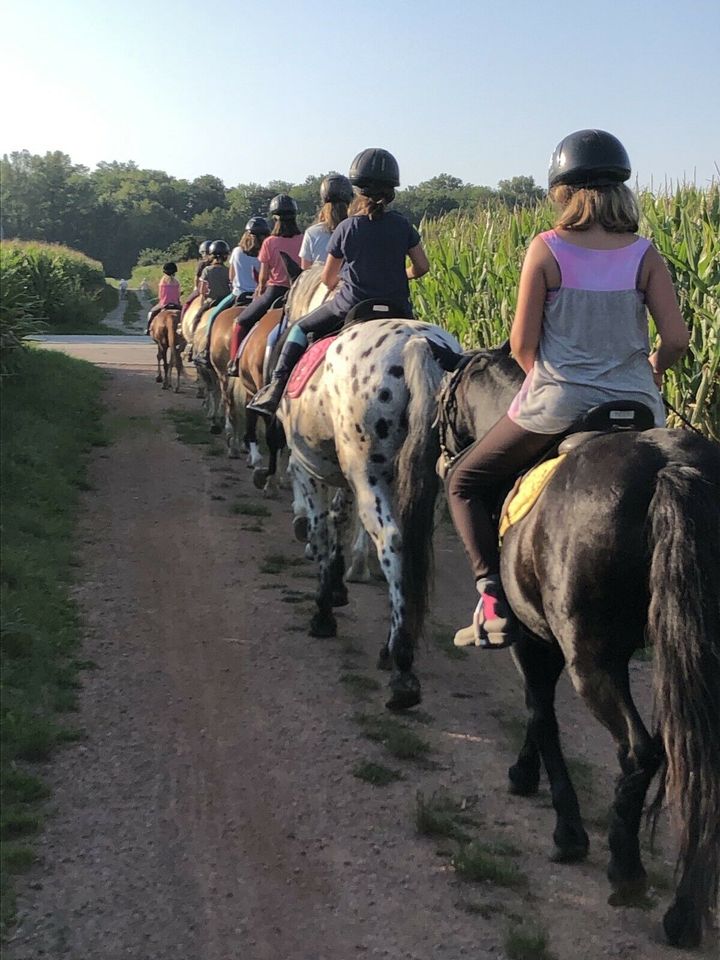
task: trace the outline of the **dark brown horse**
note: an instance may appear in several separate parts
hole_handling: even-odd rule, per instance
[[[509,773],[511,793],[529,795],[538,789],[541,758],[548,775],[556,818],[554,860],[568,862],[585,858],[589,846],[576,795],[562,753],[554,707],[555,686],[564,666],[590,711],[607,727],[617,744],[620,767],[610,819],[608,876],[613,887],[612,904],[631,904],[644,894],[646,878],[640,855],[638,832],[647,791],[654,776],[661,770],[661,794],[666,797],[679,832],[678,883],[674,900],[663,919],[667,940],[675,946],[697,946],[701,941],[705,922],[716,905],[720,864],[720,447],[692,432],[652,428],[644,432],[595,434],[567,454],[530,514],[507,531],[501,553],[501,577],[510,603],[522,625],[521,636],[511,650],[524,680],[530,717],[524,746]],[[519,367],[502,350],[478,353],[443,392],[440,411],[443,444],[451,457],[484,433],[505,413],[524,376]],[[628,659],[647,642],[655,651],[655,722],[650,734],[631,699]]]
[[[185,348],[185,344],[180,327],[180,309],[162,309],[153,319],[150,328],[150,335],[157,345],[157,360],[158,370],[156,378],[156,382],[163,384],[163,389],[169,389],[172,385],[172,370],[176,371],[177,377],[174,392],[178,393],[183,369],[182,352]],[[161,363],[163,372],[161,374]]]

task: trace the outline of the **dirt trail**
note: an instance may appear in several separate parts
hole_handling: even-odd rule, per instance
[[[424,723],[408,724],[431,744],[430,762],[401,761],[363,737],[356,713],[383,714],[384,689],[362,690],[347,674],[387,681],[373,663],[386,631],[386,594],[382,585],[351,585],[351,603],[339,613],[339,638],[319,641],[305,634],[315,572],[291,537],[289,493],[276,502],[261,501],[243,463],[208,455],[208,448],[179,443],[166,408],[194,411],[199,405],[188,382],[178,396],[159,390],[151,374],[152,347],[146,363],[111,367],[106,400],[114,443],[95,457],[82,514],[78,596],[88,628],[84,654],[98,665],[86,674],[80,720],[88,734],[85,743],[67,748],[45,772],[53,787],[53,809],[39,848],[43,860],[21,889],[18,923],[5,960],[121,960],[347,960],[360,956],[422,960],[503,957],[505,930],[523,916],[546,927],[556,960],[623,958],[662,960],[684,956],[662,946],[659,921],[668,893],[648,912],[608,907],[604,836],[593,827],[591,858],[579,867],[548,863],[553,818],[546,787],[531,801],[507,797],[505,779],[522,707],[522,693],[509,655],[482,653],[454,661],[432,640],[423,644],[417,669],[424,686]],[[415,825],[416,790],[428,796],[442,786],[465,800],[483,839],[513,844],[521,854],[512,858],[529,882],[518,890],[459,883],[448,861],[449,840],[418,836]],[[593,765],[581,767],[594,814],[600,815],[616,774],[611,744],[564,684],[559,707],[568,753]],[[451,632],[473,607],[473,591],[458,544],[448,525],[440,527],[437,545],[437,583],[429,633]],[[354,777],[353,767],[366,758],[399,770],[404,778],[381,788]],[[294,561],[277,574],[263,560],[279,553]],[[639,687],[646,690],[649,664],[632,667]],[[664,856],[650,862],[658,874],[670,873]]]

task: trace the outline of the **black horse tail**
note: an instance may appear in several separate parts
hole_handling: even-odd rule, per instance
[[[412,336],[403,347],[405,380],[410,396],[407,411],[407,435],[398,455],[395,468],[396,499],[402,542],[403,591],[406,599],[405,617],[407,629],[414,639],[421,631],[428,604],[432,566],[432,547],[434,508],[439,483],[435,468],[439,452],[438,430],[435,421],[437,402],[436,396],[444,372],[435,360],[427,340],[420,336]]]
[[[675,903],[665,916],[665,930],[670,942],[683,947],[699,944],[705,920],[717,901],[720,866],[720,583],[720,502],[716,485],[707,481],[698,469],[673,462],[660,470],[650,509],[651,538],[650,599],[647,636],[655,650],[655,713],[667,760],[664,791],[679,832],[678,870],[681,876]]]

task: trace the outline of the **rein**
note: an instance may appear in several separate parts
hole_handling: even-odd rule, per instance
[[[459,407],[457,394],[463,374],[471,367],[476,360],[488,358],[481,356],[465,355],[462,359],[438,394],[438,409],[436,421],[439,429],[439,443],[445,471],[449,469],[455,460],[463,451],[457,449],[460,440],[456,427],[457,418]],[[454,454],[450,452],[450,444],[458,451]]]
[[[672,413],[688,428],[700,436],[703,436],[702,432],[697,428],[682,414],[663,396],[663,401],[666,408]]]

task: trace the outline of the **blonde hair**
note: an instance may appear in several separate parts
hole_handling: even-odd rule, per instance
[[[324,204],[319,211],[316,222],[324,224],[331,234],[339,224],[347,218],[348,214],[348,205],[342,201],[332,201]]]
[[[587,187],[558,184],[549,191],[550,200],[559,208],[559,216],[554,228],[581,231],[587,230],[594,224],[598,224],[608,232],[619,233],[634,233],[638,230],[639,216],[637,201],[630,189],[623,182],[605,186]]]

